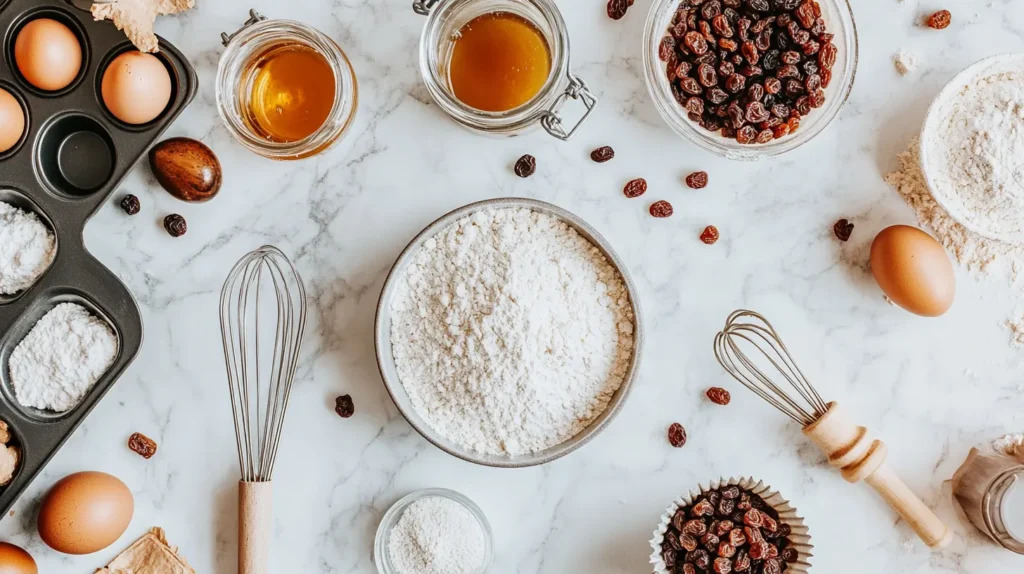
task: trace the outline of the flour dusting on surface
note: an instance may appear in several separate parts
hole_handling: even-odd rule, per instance
[[[572,438],[603,413],[627,373],[633,350],[633,315],[624,280],[598,249],[571,227],[555,217],[523,208],[486,209],[459,220],[426,241],[405,270],[393,299],[391,341],[399,376],[417,412],[436,432],[466,448],[494,455],[514,455],[540,451]]]

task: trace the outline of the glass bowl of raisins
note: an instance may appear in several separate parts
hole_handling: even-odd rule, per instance
[[[652,99],[661,116],[677,134],[704,149],[731,159],[754,160],[786,153],[812,139],[830,124],[849,96],[854,81],[858,55],[857,32],[849,0],[655,0],[646,23],[643,55],[646,81]]]

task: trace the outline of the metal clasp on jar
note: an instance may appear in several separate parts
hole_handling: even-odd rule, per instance
[[[222,44],[226,47],[234,37],[235,37],[240,33],[251,26],[262,21],[266,20],[266,18],[254,9],[250,9],[249,14],[249,18],[245,21],[241,27],[231,34],[224,32],[221,33]]]
[[[584,80],[575,75],[568,73],[569,84],[563,93],[559,95],[549,109],[543,112],[540,121],[545,130],[551,135],[564,141],[569,140],[578,130],[583,123],[590,116],[598,102],[597,98],[593,94]],[[563,124],[558,112],[563,104],[570,99],[581,100],[586,108],[585,113],[568,132],[564,129]]]

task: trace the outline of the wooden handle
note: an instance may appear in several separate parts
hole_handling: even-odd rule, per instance
[[[271,482],[251,482],[239,481],[239,509],[238,574],[269,574],[269,565],[268,561],[272,527],[272,491]]]
[[[852,483],[864,481],[874,488],[908,523],[911,527],[926,544],[934,549],[945,548],[952,540],[952,532],[933,511],[929,508],[884,464],[887,457],[887,448],[884,443],[869,436],[866,428],[854,424],[838,404],[833,402],[824,416],[802,430],[828,458],[830,464],[839,469],[846,480]]]

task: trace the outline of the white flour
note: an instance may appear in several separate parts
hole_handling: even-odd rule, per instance
[[[918,65],[918,61],[915,55],[904,50],[901,50],[892,56],[894,68],[902,75],[908,75],[916,69]]]
[[[59,412],[63,412],[75,407],[115,360],[118,348],[116,336],[105,322],[93,316],[82,306],[72,303],[63,303],[56,306],[39,320],[29,333],[12,352],[9,362],[10,376],[18,402],[24,406]]]
[[[439,433],[463,447],[490,454],[513,455],[539,451],[561,443],[580,432],[605,410],[614,392],[621,386],[633,351],[633,316],[623,280],[596,247],[559,219],[527,209],[481,210],[449,226],[427,241],[408,266],[394,297],[391,337],[398,373],[418,413]]]
[[[982,67],[980,72],[957,91],[942,97],[935,110],[937,122],[921,144],[928,159],[938,194],[948,202],[949,209],[977,228],[1001,235],[1024,233],[1024,68],[1024,57],[996,58]]]
[[[55,237],[34,213],[24,211],[4,202],[0,202],[0,294],[9,295],[28,288],[47,268],[55,256]]]
[[[434,496],[417,500],[407,507],[389,535],[388,556],[399,574],[481,574],[486,556],[484,532],[478,520],[462,505],[450,499]]]

